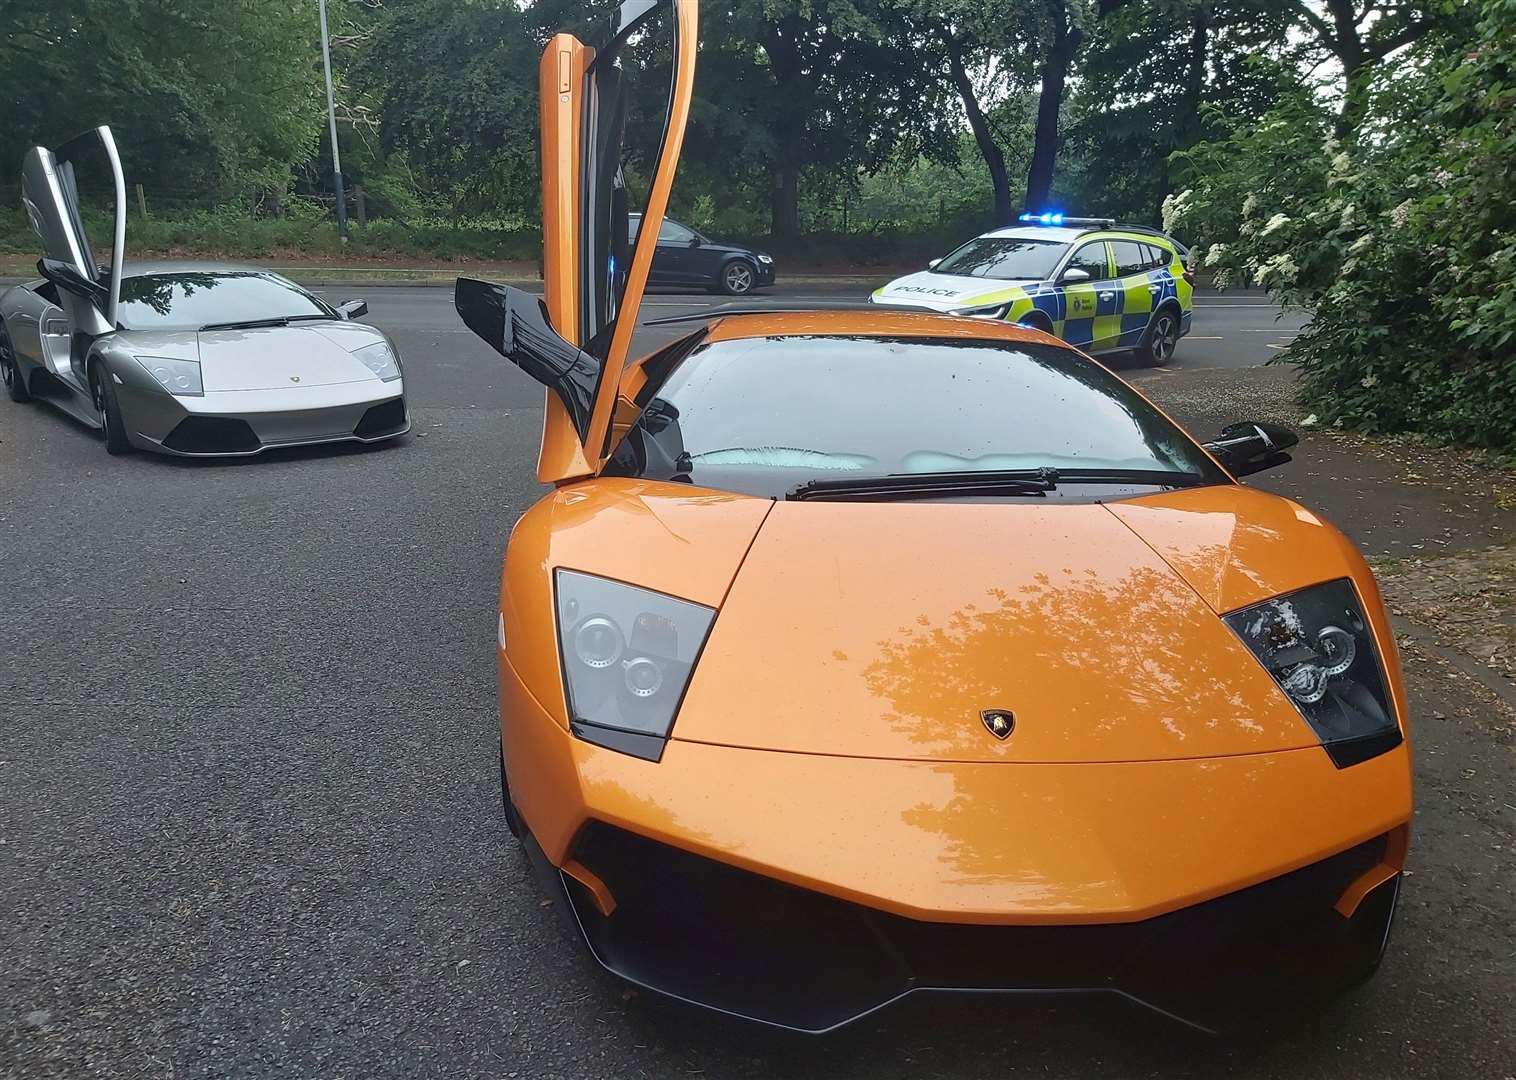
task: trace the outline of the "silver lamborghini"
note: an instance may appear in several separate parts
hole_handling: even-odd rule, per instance
[[[115,455],[135,448],[185,456],[246,456],[273,447],[351,440],[374,442],[404,434],[409,428],[399,353],[379,329],[353,321],[368,311],[361,299],[333,307],[297,285],[269,271],[207,262],[124,263],[125,186],[110,129],[101,127],[53,152],[39,146],[28,153],[23,166],[23,203],[45,252],[37,267],[43,279],[0,292],[0,375],[12,401],[45,400],[103,434],[107,450]],[[89,159],[104,160],[116,187],[113,247],[109,265],[97,266],[80,216],[77,171]]]

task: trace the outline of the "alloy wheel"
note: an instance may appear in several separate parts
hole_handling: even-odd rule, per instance
[[[745,293],[751,289],[753,281],[752,270],[745,264],[738,262],[729,266],[724,273],[724,284],[728,292],[735,294]]]
[[[1153,349],[1155,359],[1160,363],[1165,363],[1173,357],[1177,344],[1177,336],[1175,323],[1171,315],[1166,314],[1161,316],[1155,330]]]

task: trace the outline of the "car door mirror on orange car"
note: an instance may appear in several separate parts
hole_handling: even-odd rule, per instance
[[[1234,476],[1245,476],[1289,462],[1292,458],[1288,451],[1297,445],[1299,440],[1295,432],[1280,425],[1264,421],[1249,421],[1227,425],[1217,439],[1203,444],[1205,449]]]

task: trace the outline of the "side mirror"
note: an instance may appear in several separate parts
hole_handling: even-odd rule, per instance
[[[942,260],[942,258],[931,259],[927,264],[925,268],[929,271],[934,270]]]
[[[1280,425],[1262,421],[1234,423],[1223,429],[1218,439],[1202,444],[1233,476],[1245,476],[1292,461],[1292,457],[1287,451],[1297,445],[1299,440],[1295,432]]]
[[[351,299],[337,306],[337,310],[344,319],[349,320],[360,318],[368,314],[368,307],[364,299]]]
[[[701,240],[699,236],[692,236],[688,242],[688,247],[693,248],[699,247],[701,244]]]
[[[1092,276],[1086,271],[1077,267],[1072,267],[1065,270],[1059,279],[1059,283],[1077,283],[1090,281]]]
[[[54,284],[60,289],[84,298],[101,307],[109,303],[110,291],[105,286],[83,275],[72,265],[64,261],[47,258],[38,260],[37,267],[38,271],[45,279]]]

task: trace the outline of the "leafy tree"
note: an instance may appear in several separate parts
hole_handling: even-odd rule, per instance
[[[1067,141],[1077,177],[1065,172],[1059,186],[1075,190],[1071,205],[1102,214],[1156,221],[1162,199],[1173,189],[1167,160],[1172,152],[1225,133],[1205,120],[1206,108],[1220,111],[1235,123],[1256,121],[1277,99],[1282,87],[1298,80],[1299,56],[1288,40],[1292,17],[1267,0],[1136,0],[1109,11],[1097,24],[1081,56],[1078,87],[1072,97]]]
[[[1353,141],[1336,137],[1341,114],[1304,93],[1287,97],[1258,124],[1239,125],[1223,139],[1199,145],[1179,157],[1192,186],[1166,203],[1166,219],[1209,247],[1203,260],[1231,280],[1252,279],[1311,314],[1311,324],[1280,356],[1301,369],[1303,397],[1325,421],[1370,431],[1414,431],[1516,454],[1516,189],[1508,175],[1516,141],[1516,0],[1485,0],[1452,10],[1392,71],[1382,69],[1367,80]]]
[[[352,80],[378,102],[380,141],[386,153],[401,152],[425,190],[459,210],[535,207],[537,185],[538,61],[549,34],[541,19],[554,13],[541,4],[527,10],[510,0],[391,0],[375,23],[352,70]]]
[[[257,190],[284,191],[292,167],[311,153],[321,124],[320,72],[315,5],[292,0],[222,0],[212,5],[193,0],[51,0],[47,3],[0,5],[0,36],[5,54],[0,79],[0,178],[17,175],[22,154],[31,143],[56,144],[92,126],[111,124],[128,175],[151,188],[167,189],[194,202]]]

